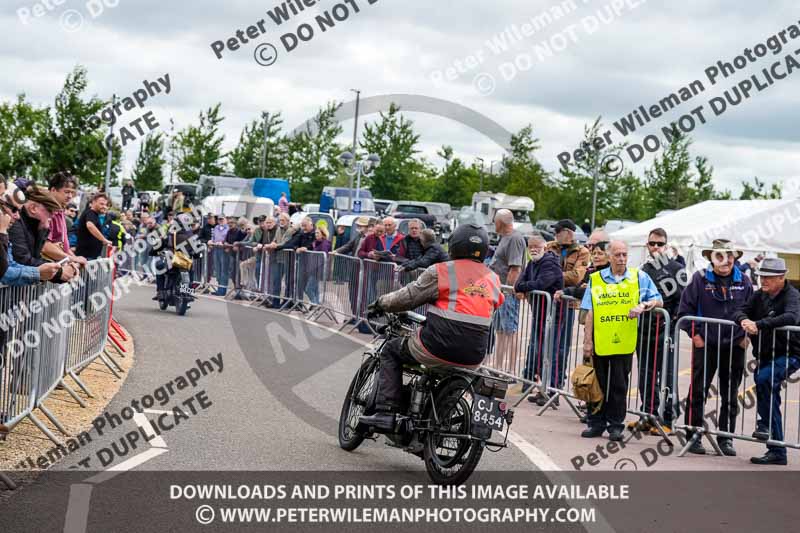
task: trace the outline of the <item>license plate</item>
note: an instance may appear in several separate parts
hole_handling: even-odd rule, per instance
[[[473,398],[472,417],[473,424],[485,426],[498,431],[503,429],[505,414],[501,408],[501,403],[505,408],[505,402],[497,399],[481,395],[475,394]]]
[[[190,285],[185,283],[181,283],[180,285],[179,283],[179,291],[182,293],[189,294],[193,294],[195,291]]]

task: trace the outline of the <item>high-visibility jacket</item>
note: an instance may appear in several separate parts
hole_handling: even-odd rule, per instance
[[[481,363],[486,355],[493,312],[503,303],[504,297],[501,291],[501,284],[497,275],[481,263],[466,259],[461,259],[437,264],[438,298],[429,308],[426,324],[420,333],[420,341],[428,352],[438,358],[451,363],[466,365],[476,365]]]
[[[627,278],[618,283],[605,283],[599,270],[591,275],[591,290],[593,317],[593,333],[595,353],[600,356],[632,354],[636,349],[638,329],[638,319],[628,317],[630,310],[638,305],[640,297],[638,269],[630,268]]]
[[[122,224],[117,220],[113,220],[110,225],[113,226],[110,236],[116,240],[112,240],[113,245],[119,250],[122,250],[125,244],[126,238],[126,232]]]

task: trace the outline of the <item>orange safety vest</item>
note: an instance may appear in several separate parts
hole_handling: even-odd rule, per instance
[[[437,264],[438,286],[439,297],[435,303],[430,307],[428,312],[448,319],[490,327],[493,312],[505,301],[499,277],[483,264],[467,259],[461,259]]]

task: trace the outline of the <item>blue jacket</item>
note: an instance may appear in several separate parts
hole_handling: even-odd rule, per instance
[[[34,284],[40,282],[40,275],[37,267],[22,265],[18,263],[13,259],[12,249],[12,245],[10,242],[7,251],[8,268],[6,272],[0,280],[0,284],[11,286],[20,286]]]
[[[732,276],[730,288],[721,287],[710,265],[705,271],[695,272],[691,280],[683,292],[678,312],[678,317],[693,316],[706,317],[734,321],[740,309],[750,298],[754,291],[752,283],[748,277],[743,275],[740,269],[734,266]],[[688,333],[699,335],[705,339],[706,344],[714,346],[719,344],[726,345],[731,344],[731,327],[725,326],[720,327],[716,325],[708,325],[707,332],[704,324],[697,323],[685,322],[681,328]],[[745,331],[738,326],[734,326],[732,340],[738,343],[745,335]]]
[[[547,292],[552,296],[555,292],[564,288],[563,274],[559,259],[554,253],[547,251],[539,261],[529,261],[523,273],[518,279],[514,288],[516,292],[528,293],[535,290]]]

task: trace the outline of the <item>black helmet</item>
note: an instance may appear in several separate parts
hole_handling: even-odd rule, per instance
[[[470,223],[460,225],[452,234],[449,240],[449,255],[452,260],[461,259],[471,259],[482,263],[488,252],[489,237],[485,228],[476,224]]]

